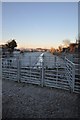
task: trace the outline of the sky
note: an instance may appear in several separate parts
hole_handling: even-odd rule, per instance
[[[80,1],[78,4],[78,36],[80,36]]]
[[[2,43],[6,43],[8,40],[12,39],[16,39],[17,45],[18,43],[18,48],[36,48],[40,47],[45,48],[50,48],[52,47],[56,48],[60,45],[61,45],[63,40],[68,39],[72,42],[74,42],[78,35],[78,3],[76,2],[51,2],[53,3],[45,2],[29,2],[31,3],[27,2],[3,2],[2,5]]]

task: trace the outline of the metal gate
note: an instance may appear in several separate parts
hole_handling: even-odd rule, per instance
[[[12,58],[12,61],[11,58],[6,59],[2,59],[2,75],[3,79],[15,80],[16,81],[20,82],[24,82],[28,83],[41,85],[42,87],[45,86],[53,87],[63,89],[69,90],[71,89],[74,93],[75,79],[75,64],[70,61],[66,58],[65,59],[65,60],[62,59],[57,56],[46,56],[43,54],[41,54],[37,59],[34,55],[34,58],[30,56],[30,57],[25,60],[22,59],[18,57],[16,58]],[[27,64],[25,65],[24,63],[26,62]],[[7,63],[5,62],[6,60],[7,62]]]

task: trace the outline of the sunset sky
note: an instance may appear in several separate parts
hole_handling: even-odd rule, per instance
[[[49,48],[53,47],[57,48],[57,46],[61,45],[63,40],[68,39],[72,42],[74,42],[78,35],[78,3],[76,2],[63,2],[65,3],[59,2],[55,2],[51,3],[47,2],[38,3],[34,2],[33,3],[23,2],[14,2],[8,3],[10,2],[4,2],[6,3],[2,3],[2,42],[4,43],[11,39],[16,39],[19,49],[20,47],[29,48],[35,48],[40,47],[45,48]]]

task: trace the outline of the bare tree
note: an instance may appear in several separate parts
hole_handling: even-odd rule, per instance
[[[78,52],[80,52],[80,36],[79,34],[78,43]]]
[[[58,48],[59,52],[63,51],[62,50],[62,46],[61,44]]]
[[[55,48],[51,47],[50,52],[53,54],[55,52]]]
[[[66,39],[64,40],[63,41],[63,45],[64,47],[68,47],[70,44],[70,40]]]

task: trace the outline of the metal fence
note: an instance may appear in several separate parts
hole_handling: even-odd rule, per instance
[[[74,63],[75,67],[75,69],[73,65],[73,67],[75,71],[74,78],[75,76],[75,80],[74,83],[75,81],[74,86],[74,90],[76,93],[80,93],[80,58],[79,53],[74,53],[76,54],[71,54],[67,55],[68,60],[72,61]],[[74,73],[74,72],[73,71],[73,73]]]
[[[77,66],[66,58],[64,59],[66,60],[61,59],[56,56],[53,57],[49,56],[44,56],[42,53],[39,57],[33,56],[32,57],[30,56],[26,59],[22,59],[18,57],[16,58],[7,58],[2,59],[2,78],[5,79],[12,80],[20,82],[24,82],[28,83],[41,85],[42,87],[45,86],[58,88],[67,90],[71,90],[71,91],[80,93],[80,86],[79,78],[76,77],[76,71],[75,66]],[[77,80],[77,82],[76,83],[76,78]],[[78,82],[79,82],[78,85],[77,83]]]
[[[75,64],[69,60],[65,57],[66,72],[65,71],[67,78],[70,88],[74,91],[75,79]]]

